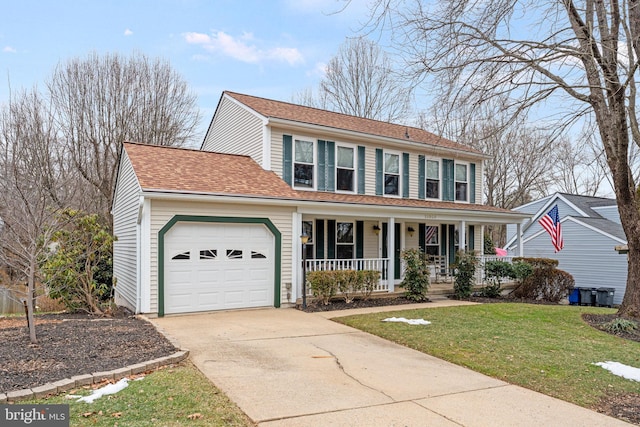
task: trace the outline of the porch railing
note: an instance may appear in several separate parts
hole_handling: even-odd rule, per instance
[[[388,291],[389,289],[387,277],[389,259],[383,258],[372,258],[368,259],[336,259],[316,260],[312,259],[306,261],[306,272],[319,271],[346,270],[373,270],[378,271],[381,273],[379,282],[374,289],[374,291]],[[307,293],[310,293],[308,289]]]
[[[479,262],[476,271],[476,284],[482,284],[486,283],[486,277],[485,266],[487,262],[496,261],[502,261],[512,263],[514,256],[508,256],[487,255],[479,256],[477,258]],[[503,278],[502,282],[512,280],[509,278]]]

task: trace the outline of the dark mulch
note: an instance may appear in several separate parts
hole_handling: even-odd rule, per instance
[[[409,304],[417,303],[417,301],[411,300],[401,296],[397,297],[378,297],[370,298],[365,300],[361,299],[357,299],[347,304],[344,300],[336,299],[332,300],[326,305],[319,301],[310,301],[307,305],[305,312],[318,312],[353,309],[357,308],[376,307]],[[299,304],[296,308],[303,310]],[[427,301],[419,301],[422,302],[429,302]]]
[[[115,318],[103,318],[74,314],[56,314],[54,315],[37,316],[36,329],[38,344],[31,344],[25,318],[0,318],[0,393],[34,387],[78,375],[108,371],[166,356],[178,350],[149,323],[144,320],[121,314]]]

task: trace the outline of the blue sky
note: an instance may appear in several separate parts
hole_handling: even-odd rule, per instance
[[[77,0],[37,1],[33,0],[2,0],[2,12],[0,16],[0,102],[6,102],[10,90],[42,86],[58,63],[74,57],[83,57],[92,52],[115,52],[126,54],[137,51],[152,57],[161,57],[170,61],[173,68],[183,76],[197,94],[203,117],[201,126],[203,130],[208,124],[223,90],[230,90],[289,102],[294,93],[317,86],[325,64],[335,53],[346,37],[353,36],[367,16],[366,0],[355,0],[344,12],[336,13],[344,4],[339,0],[106,0],[99,1]]]

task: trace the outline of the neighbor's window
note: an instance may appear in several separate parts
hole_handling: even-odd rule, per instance
[[[350,222],[336,222],[336,258],[341,259],[353,259],[354,255],[354,224]]]
[[[463,164],[455,164],[455,201],[467,201],[468,199],[467,195],[468,189],[468,184],[467,165]]]
[[[400,167],[399,158],[401,157],[397,154],[393,154],[385,153],[384,158],[384,195],[399,195]]]
[[[336,188],[340,191],[347,191],[354,192],[354,178],[355,174],[354,161],[354,149],[350,147],[337,146],[337,164],[336,173],[337,179]]]
[[[440,181],[439,162],[435,160],[426,160],[426,198],[440,199],[440,194],[439,190],[440,188]]]
[[[311,141],[300,140],[296,139],[294,147],[294,187],[303,188],[314,188],[314,143]]]

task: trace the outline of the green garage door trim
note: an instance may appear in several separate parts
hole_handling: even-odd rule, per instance
[[[268,218],[221,217],[180,215],[175,215],[158,231],[158,317],[164,317],[164,242],[165,234],[178,222],[224,223],[245,224],[263,224],[269,229],[275,238],[275,257],[274,280],[274,307],[280,308],[281,276],[281,245],[282,237],[280,232]]]

